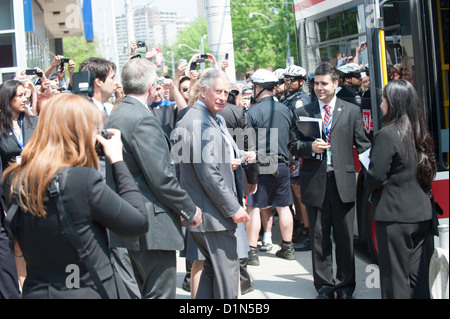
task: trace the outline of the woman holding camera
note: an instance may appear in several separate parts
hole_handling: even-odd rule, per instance
[[[23,298],[101,298],[100,289],[95,285],[92,277],[66,234],[65,227],[59,220],[58,197],[53,195],[54,178],[65,179],[65,185],[60,185],[60,193],[64,209],[92,260],[97,273],[110,298],[118,298],[118,293],[111,265],[106,227],[123,237],[136,237],[146,232],[148,228],[148,221],[143,199],[126,165],[123,161],[121,136],[120,131],[111,129],[107,131],[113,136],[107,140],[98,134],[103,124],[103,117],[100,111],[84,97],[71,94],[61,94],[50,99],[41,113],[35,133],[23,150],[21,163],[13,164],[3,174],[3,190],[8,208],[15,202],[19,205],[16,215],[11,223],[11,229],[27,265],[27,275],[23,288]],[[97,169],[98,159],[95,148],[96,140],[102,144],[106,157],[111,163],[116,189],[116,193],[106,185]]]
[[[373,218],[376,222],[376,235],[378,246],[382,299],[398,299],[427,298],[429,288],[425,284],[427,279],[426,242],[431,230],[432,211],[429,195],[437,168],[435,159],[433,139],[428,131],[419,98],[415,89],[410,82],[403,80],[396,80],[387,84],[383,92],[381,108],[384,115],[382,119],[385,125],[375,136],[371,153],[371,162],[365,179],[367,190],[372,194]]]

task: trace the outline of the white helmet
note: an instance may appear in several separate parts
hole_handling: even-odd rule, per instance
[[[265,89],[271,90],[272,89],[279,83],[279,79],[274,75],[274,73],[265,69],[260,69],[256,71],[255,71],[249,80],[254,84],[262,87]]]
[[[339,67],[338,70],[341,76],[344,75],[350,75],[350,76],[355,73],[361,73],[361,67],[355,63],[349,63]]]
[[[302,78],[305,79],[307,78],[307,74],[306,70],[302,67],[295,65],[290,65],[285,71],[283,75],[285,76],[289,76]]]
[[[284,75],[285,69],[280,68],[276,70],[272,73],[280,80],[281,79],[284,79]]]

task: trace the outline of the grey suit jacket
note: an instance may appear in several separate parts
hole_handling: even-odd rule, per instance
[[[355,168],[353,152],[353,147],[355,145],[359,154],[371,147],[370,142],[364,132],[361,111],[356,105],[346,102],[338,98],[335,107],[333,115],[333,121],[331,129],[331,142],[333,165],[338,192],[341,199],[345,204],[356,201],[356,185]],[[322,161],[315,159],[312,154],[312,140],[295,130],[297,135],[297,141],[289,143],[289,148],[292,154],[303,158],[301,169],[301,189],[302,201],[306,206],[321,207],[325,196],[327,163],[325,151]],[[318,100],[308,105],[295,110],[294,115],[297,118],[301,116],[321,118],[321,114]]]
[[[162,130],[159,122],[146,106],[135,98],[127,96],[116,108],[107,119],[106,128],[116,128],[121,130],[124,153],[124,159],[140,190],[143,195],[149,221],[149,231],[144,235],[138,238],[123,240],[111,232],[111,246],[120,247],[124,246],[132,250],[181,250],[184,246],[182,234],[180,216],[191,222],[196,212],[196,207],[186,192],[180,186],[176,177],[175,167],[170,157],[170,142]],[[110,167],[107,163],[106,172],[106,179],[109,186],[114,187]]]
[[[235,180],[229,157],[229,152],[233,152],[224,140],[221,129],[209,110],[200,104],[196,103],[177,125],[178,140],[177,155],[181,156],[180,169],[180,184],[188,193],[196,205],[202,209],[203,215],[203,223],[197,228],[191,228],[190,231],[199,232],[221,231],[234,229],[238,226],[231,218],[241,207],[237,198]],[[226,132],[223,117],[219,116],[222,120],[222,124]],[[232,136],[227,137],[233,143]]]

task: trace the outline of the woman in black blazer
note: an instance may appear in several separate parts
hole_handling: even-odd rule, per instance
[[[37,125],[38,117],[29,115],[26,110],[26,106],[28,101],[25,92],[25,88],[22,82],[15,80],[7,80],[0,87],[0,155],[2,159],[2,163],[4,171],[8,167],[11,161],[15,161],[20,158],[21,153],[24,147],[31,137]]]
[[[26,110],[26,105],[28,101],[25,94],[25,87],[22,82],[15,80],[8,80],[0,85],[0,157],[3,170],[7,168],[11,161],[15,161],[19,159],[24,145],[26,144],[32,135],[37,124],[38,118],[34,116],[29,116]],[[18,280],[23,280],[22,275],[22,270],[19,271],[19,279],[17,273],[15,259],[11,252],[7,243],[6,231],[3,226],[3,221],[5,217],[3,209],[0,211],[1,223],[0,230],[3,240],[0,245],[0,254],[2,261],[0,264],[0,297],[7,298],[13,298],[20,297],[19,291]],[[5,207],[3,195],[1,198],[0,207]],[[17,264],[20,265],[19,259]]]
[[[374,140],[371,152],[371,160],[366,179],[366,186],[372,195],[373,211],[373,218],[376,222],[376,234],[378,246],[382,298],[389,299],[406,299],[422,297],[421,283],[427,278],[427,263],[425,259],[425,241],[430,232],[432,212],[428,194],[437,169],[434,154],[433,140],[427,129],[419,98],[415,89],[412,84],[404,80],[399,80],[388,83],[383,92],[381,108],[384,115],[382,119],[385,125],[377,134]]]
[[[96,270],[110,298],[118,298],[111,265],[106,227],[124,237],[135,237],[147,232],[148,222],[143,199],[126,165],[123,161],[121,135],[119,130],[107,130],[113,135],[108,141],[98,134],[103,124],[103,117],[100,111],[84,97],[71,94],[61,94],[49,100],[42,112],[35,133],[23,150],[21,164],[13,164],[4,172],[3,183],[3,190],[8,207],[12,204],[14,190],[21,189],[17,198],[19,208],[11,227],[27,265],[27,275],[23,288],[23,298],[101,298],[100,294],[91,277],[65,233],[58,217],[57,197],[49,197],[48,187],[55,175],[62,174],[62,168],[67,175],[66,184],[61,194],[66,214],[70,216],[75,228],[83,243],[91,255]],[[103,145],[106,156],[111,163],[114,177],[116,192],[107,186],[97,168],[98,159],[94,145],[97,139]]]

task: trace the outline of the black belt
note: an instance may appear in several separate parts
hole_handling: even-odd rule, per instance
[[[327,178],[331,178],[335,176],[334,171],[328,171],[326,174]]]

